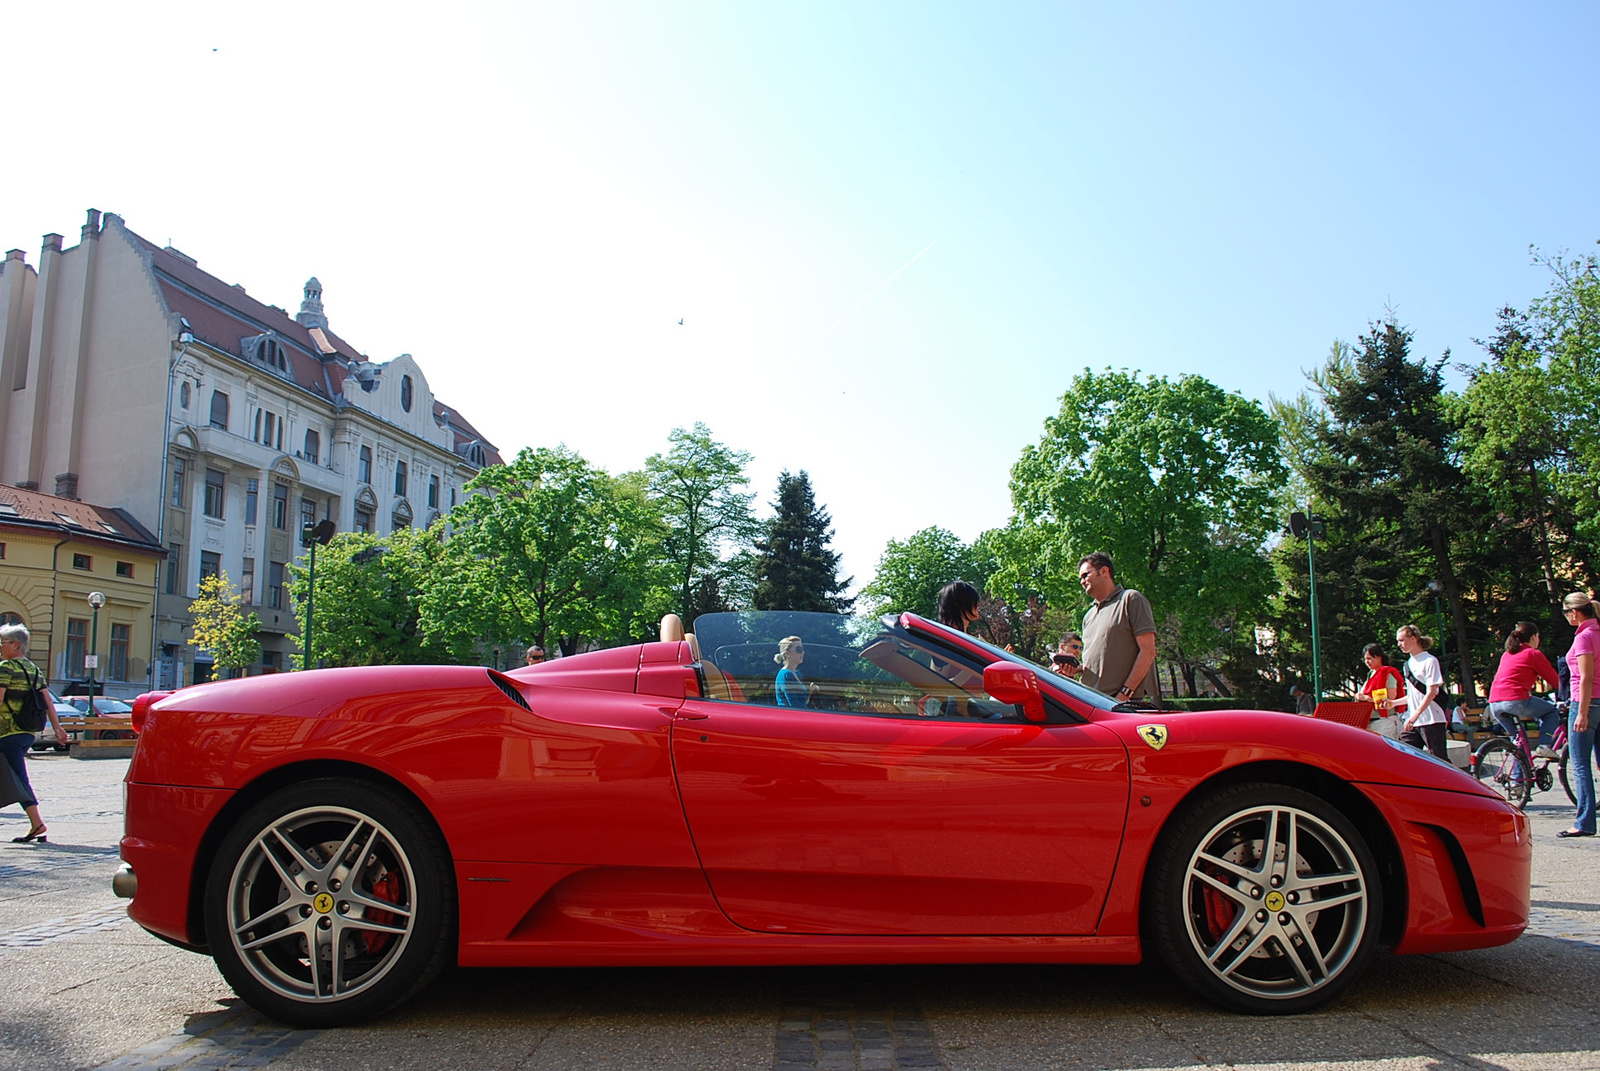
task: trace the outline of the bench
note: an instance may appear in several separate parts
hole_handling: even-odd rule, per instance
[[[82,759],[131,757],[136,740],[131,727],[131,719],[106,715],[69,717],[57,716],[63,731],[78,734],[69,747],[71,756]]]

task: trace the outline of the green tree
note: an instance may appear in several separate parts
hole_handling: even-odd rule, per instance
[[[729,608],[728,597],[747,593],[748,551],[760,528],[751,510],[754,494],[741,491],[748,483],[745,473],[751,455],[730,449],[714,440],[706,424],[696,423],[692,430],[676,429],[669,434],[670,450],[665,454],[653,454],[646,462],[649,495],[661,513],[667,528],[661,550],[677,584],[677,610],[689,623],[701,614]]]
[[[586,640],[620,642],[644,636],[666,605],[667,580],[662,568],[661,542],[666,532],[659,512],[647,496],[642,474],[614,478],[564,447],[524,449],[512,463],[483,469],[466,487],[470,494],[447,517],[453,533],[421,603],[422,626],[461,659],[482,655],[484,645],[549,644],[555,637],[568,654]]]
[[[423,595],[435,584],[443,554],[441,525],[428,530],[402,528],[381,539],[370,534],[344,533],[318,551],[312,664],[335,666],[412,664],[444,664],[456,661],[449,646],[428,635],[421,622]],[[298,618],[304,622],[309,578],[304,566],[291,566],[290,595]]]
[[[1193,693],[1195,677],[1234,637],[1264,615],[1275,586],[1263,543],[1280,525],[1280,495],[1287,477],[1277,425],[1257,403],[1191,374],[1172,380],[1122,371],[1084,371],[1063,395],[1059,412],[1048,420],[1040,443],[1026,447],[1012,471],[1013,516],[1004,533],[994,539],[1000,563],[990,589],[1040,593],[1050,606],[1082,605],[1076,565],[1083,555],[1100,549],[1113,555],[1118,582],[1145,592],[1157,614],[1164,653],[1182,667]]]
[[[1384,625],[1377,635],[1392,635],[1393,626],[1412,616],[1426,622],[1417,611],[1432,608],[1421,598],[1429,571],[1442,583],[1454,628],[1453,656],[1457,657],[1459,678],[1470,691],[1474,677],[1462,585],[1452,550],[1452,534],[1480,524],[1484,508],[1453,458],[1453,429],[1448,417],[1441,371],[1450,354],[1432,362],[1410,358],[1411,333],[1392,318],[1373,324],[1352,349],[1338,352],[1313,379],[1327,416],[1312,428],[1316,447],[1308,452],[1306,478],[1315,495],[1349,527],[1351,553],[1395,583],[1394,595],[1412,598],[1413,613]],[[1354,565],[1344,584],[1368,580]]]
[[[965,580],[982,589],[987,581],[987,570],[979,562],[979,555],[950,531],[936,526],[915,532],[904,541],[890,540],[880,558],[875,578],[860,590],[859,596],[868,612],[874,614],[909,611],[936,620],[937,594],[944,585],[954,580]]]
[[[851,580],[838,578],[839,554],[828,549],[833,536],[832,523],[827,511],[816,504],[807,472],[791,475],[786,469],[779,477],[773,517],[766,523],[764,535],[755,541],[754,575],[757,581],[753,601],[755,610],[781,609],[835,613],[847,612],[854,600],[843,595]]]
[[[258,638],[261,624],[257,613],[243,614],[240,609],[240,595],[230,585],[225,572],[201,578],[197,596],[190,604],[192,637],[190,645],[211,653],[215,667],[237,671],[242,670],[260,660],[262,648]]]

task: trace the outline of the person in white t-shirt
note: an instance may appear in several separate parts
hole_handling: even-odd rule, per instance
[[[1422,635],[1415,625],[1406,624],[1397,631],[1396,642],[1409,657],[1402,669],[1406,684],[1408,713],[1402,727],[1399,740],[1421,750],[1426,750],[1438,758],[1448,761],[1447,739],[1449,716],[1438,700],[1444,681],[1439,659],[1428,651],[1434,642],[1432,637]]]

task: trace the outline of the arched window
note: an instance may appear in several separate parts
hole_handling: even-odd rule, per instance
[[[303,455],[306,460],[314,464],[319,463],[320,443],[320,436],[317,431],[307,429],[305,436]]]
[[[211,399],[210,416],[210,425],[224,430],[228,429],[229,413],[229,396],[221,391],[214,391]]]
[[[183,410],[189,408],[191,397],[191,388],[189,382],[185,381],[181,383],[179,392],[180,406]]]
[[[407,493],[408,477],[408,470],[405,462],[399,461],[396,467],[394,490],[396,496],[405,497]]]
[[[411,411],[413,402],[413,383],[410,375],[404,375],[401,381],[401,404],[404,411],[409,413]]]

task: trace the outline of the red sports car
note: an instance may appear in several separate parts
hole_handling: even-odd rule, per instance
[[[371,667],[247,678],[140,697],[117,887],[140,926],[183,947],[208,952],[237,993],[266,1014],[303,1026],[350,1022],[385,1011],[417,993],[451,959],[463,966],[1036,962],[1133,964],[1152,951],[1201,995],[1245,1013],[1303,1012],[1344,991],[1381,944],[1400,954],[1478,948],[1513,941],[1528,922],[1531,848],[1525,816],[1464,772],[1373,733],[1273,712],[1180,713],[1120,703],[973,638],[908,614],[882,620],[778,612],[705,615],[690,637],[669,617],[661,642],[597,651],[504,673],[477,667]]]

